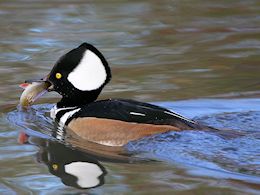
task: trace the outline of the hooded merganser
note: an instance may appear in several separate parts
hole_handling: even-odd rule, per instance
[[[192,120],[186,118],[167,109],[147,103],[124,99],[111,99],[95,101],[103,88],[111,79],[111,70],[104,56],[92,45],[87,43],[83,43],[78,47],[72,50],[60,58],[47,76],[40,80],[33,80],[27,81],[28,85],[22,96],[23,98],[22,102],[27,98],[30,104],[45,91],[56,91],[63,97],[51,110],[50,115],[60,126],[59,131],[70,130],[78,136],[88,141],[109,146],[122,146],[126,144],[130,141],[136,140],[149,135],[171,131],[194,129],[210,129],[210,127],[204,126]]]

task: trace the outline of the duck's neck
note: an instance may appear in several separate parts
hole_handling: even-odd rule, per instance
[[[95,91],[95,92],[90,91],[90,92],[79,94],[77,94],[73,96],[67,97],[63,96],[61,100],[57,103],[57,107],[59,108],[72,107],[80,107],[84,105],[88,104],[95,101],[97,98],[100,92]]]

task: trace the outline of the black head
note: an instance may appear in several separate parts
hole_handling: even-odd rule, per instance
[[[62,100],[58,104],[59,107],[68,106],[77,106],[91,102],[95,101],[103,88],[111,79],[111,72],[107,62],[103,55],[93,46],[87,43],[83,43],[78,47],[72,50],[60,58],[55,65],[47,77],[47,82],[51,82],[50,90],[55,91],[62,95]]]

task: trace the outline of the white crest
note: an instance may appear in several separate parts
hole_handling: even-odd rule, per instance
[[[104,172],[100,169],[100,167],[93,163],[83,162],[73,162],[69,164],[66,164],[65,167],[65,172],[77,177],[77,183],[80,187],[84,188],[88,188],[97,186],[100,182],[101,181],[97,178]]]
[[[86,50],[80,62],[75,68],[68,76],[68,79],[74,87],[80,90],[85,91],[89,91],[94,90],[100,87],[105,81],[107,76],[105,67],[104,66],[101,60],[96,54],[89,50]]]

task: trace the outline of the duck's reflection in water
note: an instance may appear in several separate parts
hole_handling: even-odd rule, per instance
[[[85,189],[92,188],[100,186],[104,184],[104,178],[107,173],[106,170],[93,155],[89,155],[88,153],[75,149],[58,142],[37,137],[33,137],[21,132],[19,136],[19,142],[24,144],[28,143],[29,144],[37,145],[40,149],[37,155],[37,160],[39,163],[43,163],[47,165],[50,173],[61,178],[61,180],[65,185],[72,186],[78,188]]]

